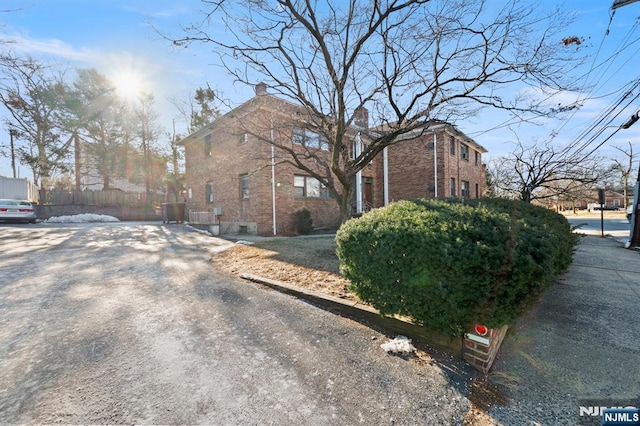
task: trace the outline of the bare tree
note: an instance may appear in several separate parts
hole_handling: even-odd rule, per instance
[[[528,3],[512,0],[502,3],[466,0],[433,2],[426,0],[352,0],[343,2],[280,0],[201,0],[206,9],[201,21],[185,28],[185,36],[173,40],[177,46],[200,42],[210,44],[226,69],[237,81],[251,85],[263,80],[272,91],[306,110],[304,120],[314,133],[323,135],[328,144],[329,158],[326,164],[311,165],[322,157],[313,155],[312,150],[300,150],[283,143],[278,145],[289,161],[323,183],[339,204],[343,221],[350,217],[356,174],[386,147],[401,140],[403,134],[424,128],[435,119],[454,123],[476,113],[480,108],[490,107],[508,111],[523,118],[553,113],[539,98],[528,96],[521,88],[535,86],[545,97],[556,91],[569,88],[569,68],[581,41],[576,37],[561,37],[567,15],[554,10],[540,15]],[[363,107],[367,109],[379,127],[354,133],[350,127]],[[355,154],[350,145],[358,135],[365,144]],[[267,137],[264,142],[275,143]]]
[[[528,145],[518,142],[511,155],[495,158],[489,163],[488,170],[495,195],[510,198],[517,198],[528,202],[545,199],[563,197],[573,198],[581,191],[592,188],[606,177],[606,170],[602,169],[600,160],[592,154],[577,155],[555,146],[550,142],[539,144],[533,143]]]
[[[623,160],[614,157],[613,162],[612,171],[616,172],[619,181],[623,188],[624,198],[624,209],[629,205],[629,181],[634,170],[633,165],[634,160],[633,145],[628,141],[628,151],[620,147],[614,146],[623,156]]]
[[[148,92],[140,96],[138,104],[132,106],[132,111],[136,118],[135,128],[133,132],[136,136],[140,144],[140,148],[143,158],[143,163],[141,168],[146,189],[147,199],[149,199],[152,189],[158,189],[158,185],[163,181],[165,170],[158,170],[156,158],[161,156],[156,146],[160,136],[161,131],[157,124],[158,114],[154,108],[155,100],[154,96]]]

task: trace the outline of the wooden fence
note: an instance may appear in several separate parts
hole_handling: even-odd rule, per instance
[[[161,194],[150,193],[148,198],[146,192],[126,192],[118,190],[55,190],[41,192],[40,197],[40,205],[81,205],[104,206],[116,206],[135,207],[152,206],[162,204],[165,195]]]

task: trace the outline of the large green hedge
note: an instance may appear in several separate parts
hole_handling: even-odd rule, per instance
[[[519,201],[496,199],[476,200],[418,200],[397,202],[346,222],[339,230],[336,237],[338,254],[342,272],[352,282],[352,288],[361,299],[370,303],[384,314],[398,314],[410,317],[428,329],[457,335],[477,321],[493,328],[512,323],[570,264],[577,239],[565,218],[557,213]]]

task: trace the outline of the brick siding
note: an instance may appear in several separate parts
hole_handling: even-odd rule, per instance
[[[435,188],[433,134],[429,133],[410,139],[389,147],[388,160],[389,197],[391,201],[415,198],[435,198]],[[484,169],[482,165],[482,148],[468,143],[469,151],[469,159],[462,159],[460,153],[460,139],[445,130],[436,133],[437,166],[438,184],[437,193],[439,198],[447,198],[451,196],[451,178],[455,178],[456,186],[456,196],[461,197],[461,181],[469,182],[469,198],[476,198],[476,184],[478,189],[477,197],[482,196],[486,187]],[[456,146],[455,156],[450,153],[449,139],[453,135]],[[476,152],[479,160],[476,164]]]
[[[468,362],[477,369],[485,374],[489,372],[496,357],[500,347],[508,329],[506,325],[499,329],[489,329],[487,335],[484,337],[488,343],[480,342],[473,339],[473,335],[466,333],[463,340],[463,359]]]
[[[333,198],[296,197],[294,176],[307,176],[304,172],[285,161],[290,155],[275,147],[275,189],[272,185],[271,148],[270,139],[294,149],[302,148],[293,144],[293,129],[302,121],[300,109],[289,103],[262,93],[229,113],[217,119],[214,123],[184,139],[186,167],[186,182],[188,191],[187,208],[191,211],[213,211],[214,206],[223,212],[217,218],[222,235],[243,231],[265,235],[273,235],[273,194],[275,190],[276,234],[290,235],[295,233],[294,213],[302,209],[310,210],[314,228],[336,228],[340,221],[339,206]],[[434,196],[433,149],[433,137],[430,132],[388,147],[388,165],[389,201],[402,199]],[[475,164],[475,152],[481,153],[483,148],[474,143],[469,144],[469,161],[460,158],[460,140],[456,139],[457,149],[455,157],[449,154],[448,137],[459,133],[443,131],[437,133],[438,167],[438,197],[447,197],[450,193],[450,178],[455,176],[458,196],[462,179],[469,182],[470,197],[475,197],[475,186],[479,187],[479,196],[484,190],[484,171],[481,164]],[[381,154],[362,170],[362,177],[372,182],[372,192],[368,197],[372,207],[384,206],[384,182],[383,155]],[[245,199],[241,196],[240,175],[247,175],[249,196]],[[207,184],[213,188],[213,203],[207,202]],[[360,125],[366,126],[366,114],[361,113]],[[318,155],[328,155],[328,152],[317,150]],[[209,134],[211,143],[204,143]]]

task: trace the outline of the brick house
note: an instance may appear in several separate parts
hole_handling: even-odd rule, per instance
[[[319,158],[327,158],[329,154],[326,138],[306,128],[304,112],[300,107],[268,93],[263,83],[256,86],[256,96],[217,119],[209,125],[184,138],[181,142],[185,149],[187,208],[191,222],[214,223],[222,234],[248,233],[263,235],[290,235],[296,232],[295,213],[303,209],[310,210],[314,228],[335,228],[340,224],[339,206],[319,181],[287,161],[286,149],[306,151]],[[447,197],[451,195],[473,197],[480,196],[484,190],[484,172],[480,155],[487,151],[448,124],[439,124],[428,131],[408,135],[401,144],[390,146],[359,173],[356,179],[356,196],[354,202],[354,214],[385,205],[393,200],[434,196],[434,181],[438,181],[436,196]],[[354,124],[347,134],[350,140],[359,140],[359,132],[368,127],[368,112],[363,109],[355,112]],[[304,164],[313,170],[321,166],[310,162]],[[436,142],[435,159],[433,146],[434,134]],[[283,146],[274,148],[268,141]],[[433,173],[433,164],[437,165],[437,174]]]
[[[488,151],[449,123],[433,122],[425,129],[417,130],[403,136],[401,143],[389,146],[387,151],[389,201],[416,198],[447,198],[451,197],[478,198],[484,194],[486,184],[485,168],[482,162],[482,155]]]
[[[622,193],[611,190],[605,190],[605,208],[611,210],[627,208],[624,195]],[[581,208],[584,204],[589,211],[600,209],[598,190],[595,189],[588,192],[582,199],[575,202],[577,208]]]

